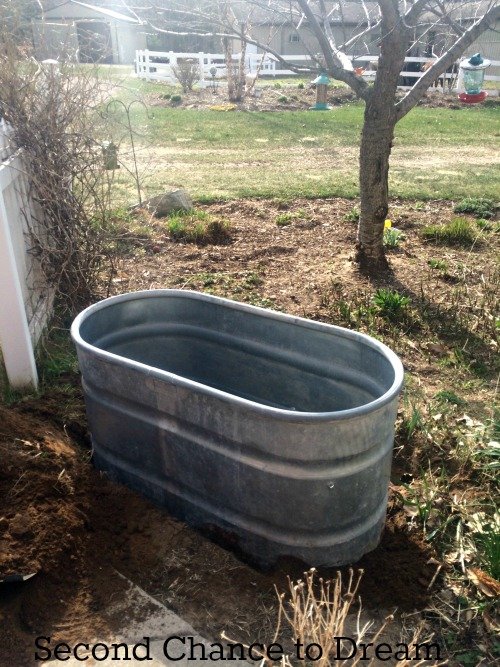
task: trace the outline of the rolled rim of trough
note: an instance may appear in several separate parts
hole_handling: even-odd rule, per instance
[[[169,381],[173,381],[177,384],[226,401],[229,396],[231,401],[256,412],[299,422],[317,421],[349,420],[376,411],[392,401],[400,393],[404,379],[404,368],[399,358],[389,347],[372,337],[360,332],[256,306],[217,296],[207,294],[193,290],[167,289],[156,289],[130,292],[106,298],[84,309],[74,320],[71,326],[71,336],[75,344],[107,362],[139,370],[151,377]],[[205,301],[223,305],[238,310],[261,315],[278,321],[292,321],[302,327],[320,331],[330,332],[335,331],[336,335],[361,342],[365,345],[380,352],[393,368],[394,380],[390,388],[376,399],[357,407],[343,410],[324,412],[314,412],[296,411],[264,405],[209,386],[173,373],[150,366],[107,351],[85,341],[80,334],[80,328],[83,322],[97,312],[113,304],[139,299],[162,297],[189,298],[190,294]]]

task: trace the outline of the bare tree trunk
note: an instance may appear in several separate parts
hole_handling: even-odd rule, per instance
[[[387,268],[383,245],[383,232],[389,204],[388,190],[389,159],[391,151],[396,121],[391,98],[383,108],[379,108],[370,101],[366,104],[360,151],[360,217],[358,233],[358,261],[367,268]]]
[[[358,232],[357,260],[364,269],[373,270],[387,268],[388,264],[384,254],[383,237],[384,224],[389,207],[388,187],[389,161],[397,118],[394,102],[396,95],[399,74],[403,66],[408,38],[408,28],[404,25],[394,0],[379,0],[382,17],[381,24],[381,32],[386,37],[382,40],[376,78],[373,87],[365,98],[366,103],[360,150],[360,194],[361,202]]]
[[[241,43],[241,49],[239,61],[238,74],[238,94],[239,100],[237,101],[241,101],[244,99],[246,90],[246,69],[245,64],[247,47],[247,43],[243,40]]]
[[[236,80],[233,62],[233,44],[231,38],[226,37],[221,41],[223,42],[225,62],[226,64],[227,79],[228,97],[229,101],[233,102],[237,96],[236,85]]]
[[[246,47],[246,43],[242,42],[241,52],[239,62],[235,63],[233,59],[233,43],[231,38],[224,38],[223,42],[226,65],[228,93],[228,98],[230,102],[242,102],[245,92],[245,69]]]

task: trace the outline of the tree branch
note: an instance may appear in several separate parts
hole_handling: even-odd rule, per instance
[[[429,0],[416,0],[411,6],[409,10],[404,14],[404,23],[409,27],[414,27],[414,23],[419,17],[422,12],[427,9],[429,4]]]
[[[343,82],[350,86],[359,97],[366,99],[368,92],[368,85],[365,80],[355,74],[353,70],[352,65],[347,56],[339,51],[333,42],[331,42],[326,33],[322,28],[310,6],[308,0],[297,0],[298,4],[309,22],[311,28],[320,46],[323,55],[325,59],[327,73],[334,78]],[[348,64],[350,69],[344,67]]]
[[[398,4],[397,0],[378,0],[379,7],[382,15],[389,24],[395,24],[399,16]],[[429,1],[427,0],[419,0],[421,1]],[[417,4],[420,1],[417,0]]]
[[[384,108],[388,112],[387,99],[394,99],[401,70],[403,66],[407,47],[409,30],[405,25],[399,12],[399,4],[397,0],[378,0],[382,17],[381,22],[382,36],[380,44],[380,55],[378,61],[377,70],[373,87],[372,99],[379,108]],[[390,104],[391,115],[394,110]]]
[[[476,22],[454,43],[452,47],[441,56],[417,81],[410,91],[395,105],[397,120],[399,120],[411,110],[415,106],[432,82],[446,71],[465,50],[485,31],[491,26],[489,25],[500,18],[500,5],[496,5],[489,10],[483,17]]]
[[[436,0],[440,12],[433,8],[429,8],[429,11],[439,18],[443,20],[452,29],[456,36],[460,37],[465,31],[465,30],[461,25],[451,18],[450,13],[446,11],[446,9],[443,4],[440,0]]]
[[[373,24],[360,33],[354,36],[350,39],[343,45],[344,49],[348,49],[349,47],[353,45],[361,39],[380,28],[381,22],[379,19],[375,24]]]
[[[308,0],[297,0],[298,3],[304,15],[307,19],[314,34],[318,42],[322,52],[325,58],[325,62],[327,69],[332,71],[337,68],[342,68],[342,62],[334,51],[337,51],[335,45],[331,43],[316,17],[309,4]]]

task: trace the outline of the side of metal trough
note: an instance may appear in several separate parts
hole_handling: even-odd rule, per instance
[[[354,562],[378,545],[385,518],[397,403],[404,373],[398,357],[381,343],[363,334],[199,293],[179,290],[154,290],[111,297],[83,311],[73,323],[72,334],[78,353],[96,465],[194,525],[211,524],[235,537],[239,548],[261,563],[271,563],[282,555],[295,556],[312,565],[334,565]]]

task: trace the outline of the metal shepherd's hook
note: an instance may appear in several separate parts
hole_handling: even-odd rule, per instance
[[[106,108],[108,113],[110,112],[110,108],[114,105],[121,105],[125,112],[127,120],[127,127],[130,139],[134,165],[134,176],[137,189],[139,205],[142,205],[142,199],[140,185],[140,181],[137,163],[136,152],[134,138],[134,132],[132,128],[131,119],[130,115],[132,106],[135,104],[140,104],[145,110],[148,113],[147,105],[141,100],[136,99],[127,104],[120,100],[116,99],[109,102]]]

